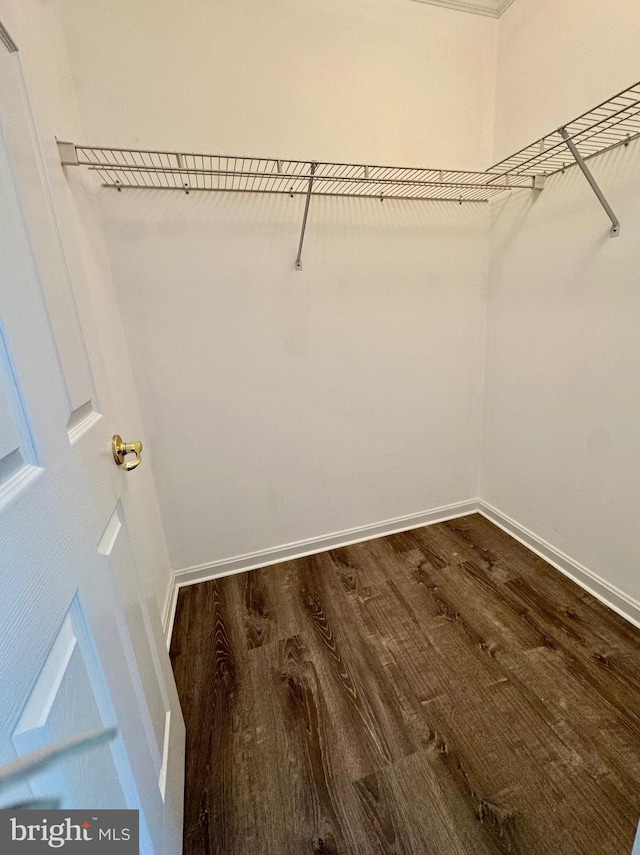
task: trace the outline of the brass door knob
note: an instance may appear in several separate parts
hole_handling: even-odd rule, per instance
[[[139,440],[131,443],[125,443],[120,436],[116,434],[112,439],[112,449],[114,460],[118,466],[122,466],[126,472],[135,469],[141,462],[142,444]],[[135,454],[135,458],[126,461],[127,454]]]

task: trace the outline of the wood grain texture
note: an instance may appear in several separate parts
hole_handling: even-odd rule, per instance
[[[640,632],[478,514],[464,518],[185,588],[179,596],[171,654],[188,730],[185,855],[497,855],[618,855],[630,852],[640,810]]]

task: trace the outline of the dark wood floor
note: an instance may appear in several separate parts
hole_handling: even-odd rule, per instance
[[[640,632],[477,514],[468,517],[185,588],[180,593],[171,653],[188,733],[185,855],[382,855],[487,855],[492,852],[543,855],[629,855],[640,811]]]

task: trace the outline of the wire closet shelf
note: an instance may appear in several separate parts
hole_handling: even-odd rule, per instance
[[[264,158],[77,146],[78,164],[96,172],[104,186],[122,188],[148,188],[182,190],[207,190],[305,195],[313,179],[312,195],[410,199],[432,199],[462,201],[485,201],[494,195],[512,187],[532,188],[532,178],[523,174],[504,182],[500,176],[477,172]]]
[[[611,222],[610,237],[620,235],[620,223],[586,163],[590,158],[621,145],[627,145],[640,135],[640,81],[483,172],[278,159],[273,158],[218,155],[80,145],[58,141],[62,165],[85,166],[97,174],[104,185],[118,190],[146,188],[178,190],[188,194],[192,191],[217,191],[306,195],[295,268],[302,271],[302,254],[311,196],[334,196],[466,202],[487,202],[495,195],[516,189],[542,190],[547,177],[575,165],[579,167]]]
[[[494,165],[486,172],[505,177],[526,174],[549,176],[576,164],[567,143],[572,142],[584,161],[618,146],[627,144],[640,135],[640,81],[575,119]]]
[[[481,202],[507,190],[535,188],[541,186],[540,179],[576,164],[561,129],[557,129],[483,172],[295,160],[274,158],[220,155],[82,145],[72,146],[74,153],[63,157],[63,163],[84,166],[98,175],[104,186],[120,189],[148,188],[190,191],[229,191],[379,198],[444,200],[462,202]],[[584,161],[615,146],[629,143],[640,134],[640,82],[564,125],[565,133]]]

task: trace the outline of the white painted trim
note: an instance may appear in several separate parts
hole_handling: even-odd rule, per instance
[[[166,789],[169,759],[171,743],[170,737],[171,719],[171,710],[166,711],[163,752],[161,769],[159,776],[159,787],[163,801],[165,801],[166,795]]]
[[[176,573],[181,571],[174,571],[171,575],[168,588],[162,615],[162,623],[164,635],[166,640],[167,648],[170,647],[173,628],[175,620],[175,614],[177,606],[179,587],[176,581]]]
[[[640,603],[583,565],[573,559],[516,521],[486,502],[478,500],[478,510],[483,516],[572,580],[599,600],[631,623],[640,628]]]
[[[168,645],[170,642],[179,588],[205,581],[278,563],[396,533],[437,523],[478,512],[478,501],[473,499],[414,514],[408,515],[303,540],[242,555],[219,560],[174,571],[163,612],[163,625]]]
[[[478,500],[469,500],[427,511],[395,518],[364,526],[356,527],[271,548],[195,566],[176,571],[174,575],[179,587],[201,581],[274,564],[337,548],[463,516],[478,511]]]
[[[171,640],[179,589],[189,585],[278,563],[396,533],[437,523],[478,512],[555,568],[564,574],[631,623],[640,628],[640,603],[500,511],[483,500],[470,500],[423,512],[279,546],[174,571],[167,593],[163,614],[163,625],[168,647]]]
[[[459,11],[497,18],[515,1],[513,0],[414,0],[417,2],[448,8]]]

